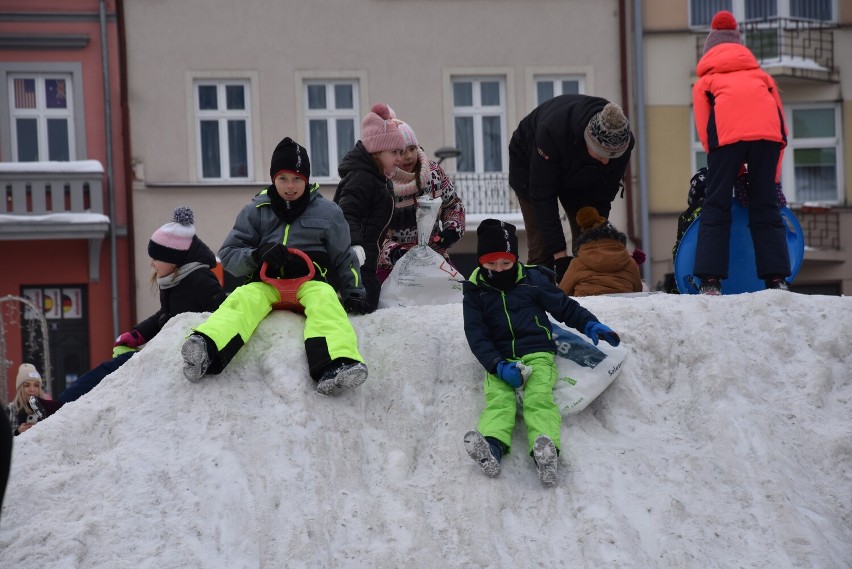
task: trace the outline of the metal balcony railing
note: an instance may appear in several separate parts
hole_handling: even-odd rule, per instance
[[[806,245],[810,248],[829,251],[837,251],[841,250],[840,241],[840,221],[838,211],[824,210],[804,207],[794,211],[803,231]]]
[[[769,18],[765,19],[742,21],[739,26],[739,30],[745,44],[752,52],[764,68],[776,75],[835,82],[839,81],[839,73],[835,66],[834,47],[834,24],[818,21],[787,18]],[[706,32],[696,37],[697,60],[702,57]]]
[[[98,281],[101,242],[110,230],[110,218],[104,214],[104,172],[101,164],[93,159],[83,161],[57,162],[0,163],[0,240],[85,239],[89,241],[89,275],[92,282]]]
[[[458,194],[464,203],[466,212],[470,214],[502,214],[519,213],[520,209],[514,192],[509,186],[507,173],[457,173],[450,174]]]

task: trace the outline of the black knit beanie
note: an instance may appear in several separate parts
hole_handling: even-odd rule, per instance
[[[304,179],[306,183],[309,183],[310,173],[310,162],[307,150],[289,137],[286,137],[279,142],[274,151],[271,158],[270,175],[273,182],[276,175],[282,171],[287,171],[295,174]]]
[[[516,234],[516,229],[514,225],[495,219],[488,218],[482,221],[477,229],[477,258],[479,259],[485,255],[497,253],[510,253],[517,261],[518,255],[518,240]]]

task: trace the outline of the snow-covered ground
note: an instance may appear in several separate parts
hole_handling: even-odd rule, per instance
[[[482,372],[463,338],[461,305],[382,310],[353,319],[371,373],[366,385],[333,399],[317,395],[307,374],[299,315],[274,312],[223,374],[192,385],[181,376],[179,348],[186,332],[204,316],[195,313],[176,318],[137,356],[92,392],[15,440],[12,472],[0,523],[0,567],[77,568],[344,568],[571,567],[605,568],[849,568],[852,563],[852,299],[768,291],[728,297],[654,295],[581,299],[601,320],[618,331],[631,352],[615,383],[582,413],[564,418],[558,487],[542,488],[530,458],[519,450],[505,458],[501,478],[487,480],[463,450],[462,435],[475,426],[482,404]],[[526,448],[523,424],[515,431],[515,449]]]

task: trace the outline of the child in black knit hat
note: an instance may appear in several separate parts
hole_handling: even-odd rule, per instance
[[[548,313],[558,321],[583,332],[597,345],[600,337],[612,345],[620,344],[618,335],[577,302],[567,296],[552,283],[553,273],[545,267],[521,265],[518,261],[518,244],[514,225],[494,219],[485,219],[477,229],[479,266],[464,284],[463,314],[466,338],[474,355],[486,370],[484,388],[486,405],[479,418],[477,430],[466,433],[464,438],[465,450],[488,477],[500,475],[502,456],[510,452],[516,414],[515,389],[523,388],[523,417],[527,427],[528,449],[536,464],[541,482],[548,487],[557,481],[557,458],[560,446],[561,415],[553,397],[553,389],[557,380],[554,343]]]
[[[182,347],[183,373],[188,380],[198,382],[204,375],[221,373],[281,298],[279,290],[261,278],[260,272],[265,263],[267,277],[291,279],[308,275],[311,269],[301,256],[289,250],[293,248],[307,255],[315,269],[315,277],[299,285],[295,300],[305,311],[304,341],[309,371],[319,393],[329,396],[360,385],[367,379],[367,367],[358,351],[357,338],[346,312],[361,314],[368,312],[357,259],[350,245],[349,227],[339,206],[321,195],[318,184],[309,184],[310,168],[307,150],[288,137],[280,141],[272,155],[270,173],[272,184],[259,193],[241,210],[219,253],[226,271],[245,280],[210,317],[193,331]]]

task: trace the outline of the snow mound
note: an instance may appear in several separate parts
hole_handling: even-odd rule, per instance
[[[767,291],[728,297],[654,295],[580,299],[599,319],[618,331],[630,351],[621,375],[587,410],[563,420],[560,480],[555,488],[542,488],[527,452],[522,420],[499,479],[486,479],[464,451],[461,437],[475,425],[483,404],[482,371],[464,340],[461,305],[385,309],[352,319],[371,375],[361,388],[331,399],[314,392],[304,356],[302,317],[285,311],[270,314],[225,372],[192,385],[182,377],[179,349],[185,336],[205,315],[189,314],[174,318],[147,347],[90,393],[15,440],[12,472],[0,523],[0,566],[114,568],[518,567],[847,567],[852,555],[852,331],[851,299]]]

